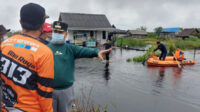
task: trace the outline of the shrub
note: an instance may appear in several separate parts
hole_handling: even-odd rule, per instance
[[[198,37],[194,36],[188,36],[190,37],[185,40],[190,41],[197,41],[198,39]]]
[[[125,61],[130,62],[131,62],[131,59],[129,58]]]

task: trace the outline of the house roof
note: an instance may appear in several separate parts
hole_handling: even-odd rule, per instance
[[[88,29],[88,30],[93,29],[105,29],[103,28],[107,29],[112,28],[112,27],[108,20],[106,16],[102,14],[91,14],[75,13],[60,13],[60,15],[59,20],[64,22],[68,24],[69,28],[69,30],[72,29],[70,30],[75,30],[79,29],[83,30]]]
[[[127,31],[126,30],[116,29],[112,29],[114,30],[110,30],[109,33],[116,34],[127,34]]]
[[[129,30],[127,31],[131,34],[138,35],[147,35],[147,32],[142,30]]]
[[[163,27],[162,32],[174,33],[182,29],[179,27],[175,27],[177,28],[164,28]]]
[[[197,32],[198,34],[198,30],[193,28],[191,29],[185,29],[176,36],[183,37],[185,37],[196,34]]]

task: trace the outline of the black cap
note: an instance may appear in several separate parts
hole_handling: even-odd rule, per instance
[[[20,15],[21,21],[29,24],[35,25],[39,25],[43,24],[45,20],[47,17],[47,15],[45,13],[45,9],[41,6],[37,4],[31,3],[29,3],[25,5],[21,8]]]
[[[10,31],[10,29],[6,29],[3,25],[0,25],[0,34],[4,34]]]
[[[68,27],[68,24],[65,23],[60,21],[54,21],[53,26],[53,30],[56,31],[67,31]]]

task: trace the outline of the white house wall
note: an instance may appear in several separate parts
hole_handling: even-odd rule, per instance
[[[96,33],[96,39],[98,43],[101,43],[102,36],[102,32],[98,31]]]
[[[68,31],[68,35],[67,38],[69,39],[70,43],[74,43],[73,31]]]
[[[97,41],[98,43],[103,44],[105,43],[108,37],[108,32],[106,32],[106,39],[103,39],[103,32],[101,31],[94,31],[94,37]],[[67,37],[70,41],[70,43],[74,43],[74,39],[73,35],[74,31],[68,31],[68,36]],[[90,35],[89,31],[88,33],[87,31],[87,35]]]

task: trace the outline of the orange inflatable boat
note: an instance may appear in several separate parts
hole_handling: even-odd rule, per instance
[[[159,60],[159,58],[154,56],[153,57],[148,59],[147,61],[147,65],[150,66],[155,66],[159,67],[163,66],[174,67],[178,66],[177,62],[181,65],[194,65],[196,62],[193,60],[188,60],[178,61],[174,60],[172,56],[170,56],[166,57],[165,61]]]

